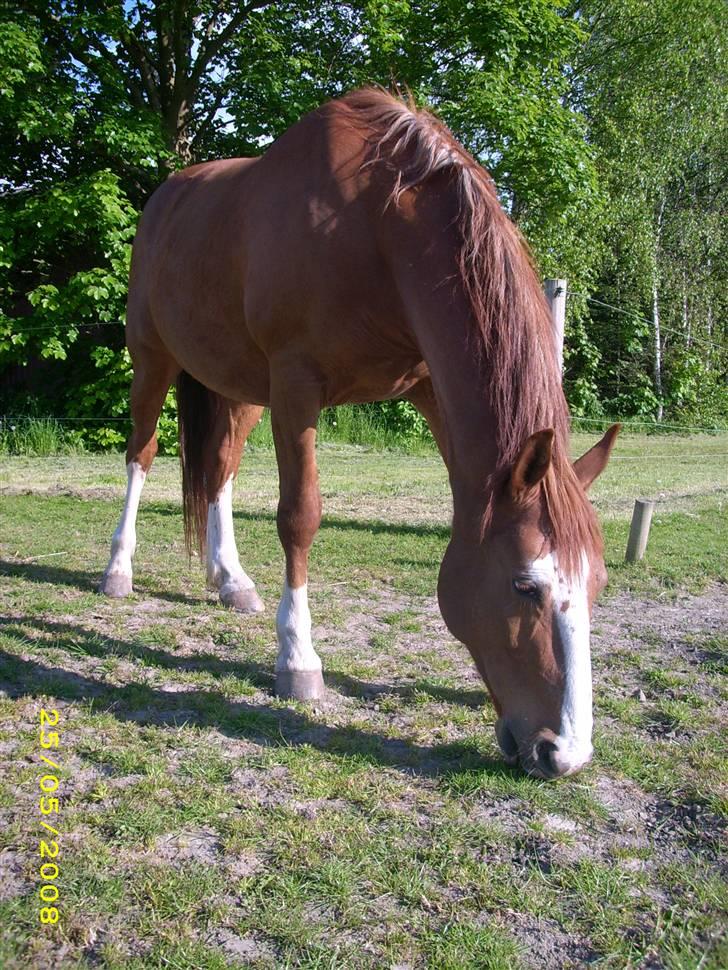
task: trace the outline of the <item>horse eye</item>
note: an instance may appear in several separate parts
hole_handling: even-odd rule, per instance
[[[527,598],[535,600],[539,598],[539,588],[534,582],[530,581],[515,579],[513,583],[514,590],[521,596]]]

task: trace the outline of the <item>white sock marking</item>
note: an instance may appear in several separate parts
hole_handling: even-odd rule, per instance
[[[208,506],[207,534],[207,580],[211,586],[218,589],[221,595],[239,589],[252,589],[254,585],[241,566],[234,533],[232,498],[233,480],[231,476],[216,497],[215,501]]]
[[[146,473],[138,462],[130,462],[127,466],[128,483],[125,504],[119,524],[112,537],[111,550],[111,557],[106,570],[106,575],[119,574],[132,577],[132,559],[136,546],[136,536],[135,525],[141,494],[146,477]]]
[[[276,617],[276,629],[280,648],[276,663],[276,671],[318,671],[322,669],[321,661],[314,649],[311,639],[311,620],[307,596],[307,584],[293,590],[286,581]]]

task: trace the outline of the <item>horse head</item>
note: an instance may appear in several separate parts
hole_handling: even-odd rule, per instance
[[[595,598],[607,582],[599,530],[585,491],[606,466],[619,426],[613,426],[596,446],[571,465],[556,469],[553,460],[553,429],[543,430],[529,436],[513,464],[500,479],[491,497],[486,529],[478,536],[455,530],[440,571],[438,594],[442,614],[450,631],[467,646],[491,694],[497,713],[496,736],[506,760],[513,765],[519,761],[529,773],[547,779],[574,773],[592,758],[592,689],[590,651],[590,617]],[[555,528],[557,517],[571,517]],[[577,517],[582,517],[581,528],[574,528]]]

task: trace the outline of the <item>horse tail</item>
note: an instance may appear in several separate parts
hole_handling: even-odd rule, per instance
[[[205,466],[205,446],[213,427],[217,411],[218,396],[183,370],[177,379],[178,425],[182,479],[185,544],[189,556],[196,550],[203,556],[206,544],[208,500]]]

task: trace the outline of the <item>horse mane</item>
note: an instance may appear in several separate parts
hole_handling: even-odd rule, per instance
[[[456,189],[458,206],[457,225],[461,241],[456,268],[470,304],[473,320],[473,352],[487,375],[484,385],[495,420],[498,463],[488,486],[483,531],[491,525],[499,492],[526,439],[534,432],[549,427],[555,429],[552,464],[541,485],[552,544],[558,552],[561,565],[570,575],[581,569],[581,552],[601,551],[602,541],[596,517],[574,472],[569,457],[569,412],[562,388],[550,314],[526,240],[501,207],[491,176],[459,143],[445,125],[431,113],[378,88],[370,87],[351,92],[337,103],[343,106],[352,122],[365,129],[371,149],[364,165],[381,164],[390,167],[394,182],[385,204],[397,206],[404,193],[420,187],[436,172],[449,171]]]

